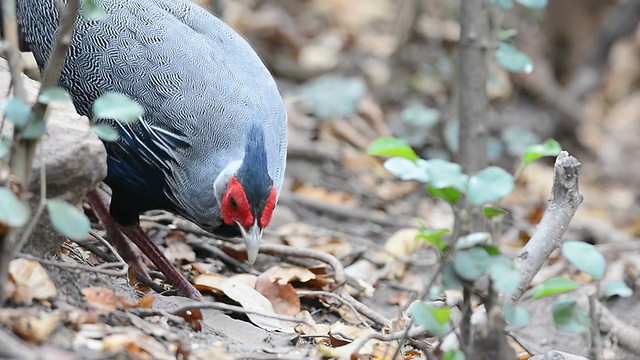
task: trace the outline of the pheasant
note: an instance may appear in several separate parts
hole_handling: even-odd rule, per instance
[[[227,24],[189,0],[95,0],[107,15],[101,19],[89,20],[78,14],[67,60],[63,67],[58,85],[68,91],[78,113],[91,117],[91,106],[98,97],[107,92],[119,92],[138,102],[144,108],[144,115],[135,123],[125,123],[110,119],[93,119],[99,123],[107,123],[118,130],[119,139],[106,143],[108,172],[105,182],[112,190],[111,202],[108,210],[95,191],[88,193],[88,200],[107,229],[107,235],[124,257],[142,272],[146,273],[133,251],[129,239],[140,249],[184,296],[202,300],[202,296],[171,264],[139,226],[139,214],[152,209],[163,209],[184,217],[210,233],[227,237],[241,236],[246,244],[248,261],[253,263],[257,256],[263,231],[269,224],[282,187],[286,162],[287,136],[287,117],[283,101],[273,77],[251,46]],[[23,44],[33,53],[41,72],[45,66],[52,49],[59,21],[56,0],[17,0],[17,17]]]

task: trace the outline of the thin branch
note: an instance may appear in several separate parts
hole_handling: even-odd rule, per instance
[[[339,295],[331,292],[325,291],[316,291],[298,290],[296,292],[298,296],[303,297],[320,297],[324,296],[333,298],[337,300],[347,306],[354,314],[359,321],[366,327],[370,327],[368,323],[362,318],[356,309],[354,305]]]
[[[548,257],[560,244],[563,236],[575,212],[582,201],[583,197],[579,190],[579,172],[581,164],[573,157],[563,150],[558,156],[555,163],[555,175],[551,199],[549,204],[533,236],[523,248],[513,263],[520,273],[521,279],[517,289],[509,295],[506,301],[515,302],[522,296],[535,275],[546,261]]]
[[[116,271],[96,268],[97,267],[86,266],[79,264],[70,264],[58,261],[44,259],[33,256],[29,254],[19,253],[15,256],[29,260],[36,261],[42,264],[63,268],[67,269],[74,270],[89,272],[98,273],[110,276],[121,277],[127,275],[126,269]]]

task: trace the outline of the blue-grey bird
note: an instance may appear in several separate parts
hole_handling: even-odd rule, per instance
[[[153,209],[165,209],[183,216],[209,232],[225,236],[242,236],[246,243],[249,262],[253,262],[257,255],[263,229],[268,226],[282,186],[286,162],[287,134],[287,118],[282,98],[271,74],[251,46],[229,26],[194,3],[184,0],[94,0],[107,16],[92,21],[78,15],[68,55],[58,85],[68,91],[78,112],[91,118],[91,106],[98,97],[108,91],[121,92],[142,105],[145,114],[136,122],[129,124],[107,119],[94,119],[114,126],[119,132],[119,140],[104,143],[108,154],[108,174],[105,181],[113,191],[109,212],[119,229],[127,235],[186,296],[201,299],[201,295],[177,271],[137,226],[141,212]],[[17,0],[17,17],[23,44],[33,53],[42,72],[54,45],[59,19],[56,0]]]

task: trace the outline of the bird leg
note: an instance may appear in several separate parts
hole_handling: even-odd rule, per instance
[[[108,209],[99,194],[97,188],[88,192],[86,197],[93,211],[105,228],[107,232],[106,238],[115,246],[118,252],[127,263],[134,267],[135,270],[141,275],[150,279],[150,277],[143,264],[139,256],[137,255],[130,242],[123,234],[116,223],[111,216]]]
[[[138,224],[133,226],[119,226],[123,232],[154,264],[166,277],[167,281],[178,288],[179,291],[182,295],[198,301],[205,301],[200,292],[177,271],[172,264],[142,230]]]
[[[87,195],[87,199],[95,213],[107,230],[107,239],[112,242],[122,257],[138,271],[143,276],[150,278],[141,261],[133,249],[127,237],[147,256],[166,277],[167,281],[178,288],[179,291],[182,295],[198,301],[203,301],[204,299],[198,290],[191,284],[175,269],[171,263],[142,230],[139,225],[129,226],[122,226],[116,223],[110,214],[108,209],[102,200],[97,190],[92,190]]]

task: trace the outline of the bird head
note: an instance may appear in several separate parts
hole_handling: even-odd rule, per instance
[[[245,179],[241,172],[240,176],[233,175],[229,182],[220,204],[221,214],[224,221],[227,225],[239,226],[238,227],[246,245],[248,261],[253,264],[257,256],[262,235],[263,230],[269,225],[276,202],[276,189],[271,180],[267,187],[256,188],[255,185],[262,185],[258,181],[241,181]]]
[[[229,226],[237,226],[246,244],[248,261],[253,264],[257,256],[263,231],[270,223],[277,199],[277,191],[273,181],[269,174],[267,151],[267,147],[262,127],[252,124],[247,129],[244,146],[245,150],[243,160],[230,163],[227,167],[219,176],[220,180],[216,182],[216,194],[220,208],[220,214],[225,224]]]

